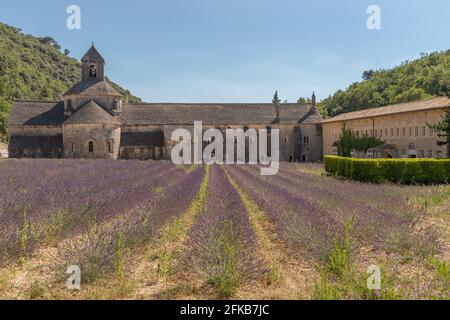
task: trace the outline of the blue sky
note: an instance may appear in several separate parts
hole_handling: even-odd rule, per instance
[[[79,59],[93,40],[107,61],[107,76],[149,102],[270,102],[275,90],[279,91],[280,98],[292,102],[301,96],[310,96],[314,89],[319,99],[360,80],[363,70],[392,67],[405,60],[419,57],[419,53],[449,49],[450,13],[450,1],[446,0],[317,0],[313,1],[293,0],[130,0],[126,1],[86,0],[48,0],[44,1],[2,0],[0,6],[0,21],[21,28],[24,32],[38,36],[50,35],[71,52],[71,56]],[[381,8],[382,29],[369,31],[366,26],[367,7],[374,4]],[[73,3],[81,7],[81,30],[66,29],[67,7]]]

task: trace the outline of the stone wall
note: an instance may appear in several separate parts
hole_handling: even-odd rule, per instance
[[[71,158],[102,159],[117,159],[119,154],[121,131],[120,125],[113,124],[99,125],[85,125],[78,124],[74,125],[63,125],[64,151],[64,158]]]
[[[102,107],[109,112],[112,112],[114,105],[115,99],[123,99],[119,96],[115,97],[111,95],[88,95],[79,94],[75,95],[69,95],[65,96],[65,102],[67,106],[67,100],[71,100],[72,114],[88,102],[93,100]]]
[[[299,143],[300,147],[300,155],[298,161],[303,162],[314,162],[321,161],[323,157],[323,147],[322,149],[323,137],[322,128],[321,124],[300,124],[301,134]]]
[[[63,155],[63,147],[62,128],[58,126],[28,126],[24,125],[22,126],[10,126],[9,128],[10,141],[8,147],[9,158],[61,158]]]
[[[168,159],[164,143],[164,134],[162,126],[154,125],[128,125],[126,126],[122,126],[121,132],[122,138],[119,156],[120,159],[133,160],[131,159],[144,160],[159,160]]]
[[[203,131],[213,128],[219,129],[223,134],[225,148],[226,140],[225,135],[226,129],[243,129],[244,131],[248,129],[255,129],[258,133],[260,129],[279,129],[280,141],[279,139],[280,157],[280,161],[287,162],[301,161],[300,155],[302,154],[300,142],[301,140],[301,131],[305,129],[305,134],[310,135],[310,144],[306,153],[308,156],[306,161],[319,161],[322,157],[322,143],[321,136],[316,135],[318,128],[315,124],[307,125],[288,125],[282,124],[260,125],[251,124],[247,125],[203,125]],[[176,144],[171,141],[171,136],[173,131],[180,128],[180,126],[170,125],[163,125],[164,131],[166,150],[166,156],[170,159],[173,146]],[[181,128],[188,130],[191,134],[191,138],[193,139],[193,125],[185,125]],[[248,159],[248,140],[246,143],[246,159]],[[270,135],[267,139],[269,147],[270,145]],[[224,159],[226,151],[224,147]],[[236,153],[236,145],[235,147],[235,155]],[[193,155],[193,150],[191,152]]]

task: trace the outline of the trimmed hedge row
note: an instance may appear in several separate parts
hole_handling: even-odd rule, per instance
[[[364,182],[374,182],[376,183],[388,181],[406,184],[431,184],[450,183],[450,159],[366,159],[348,158],[336,156],[325,156],[324,158],[326,171],[336,176],[342,176],[354,180]]]

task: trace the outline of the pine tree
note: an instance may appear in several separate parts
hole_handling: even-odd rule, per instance
[[[449,105],[446,109],[444,117],[442,121],[434,125],[427,125],[436,132],[438,137],[443,138],[445,139],[437,142],[439,146],[447,146],[447,157],[450,158],[450,107]]]
[[[279,103],[280,101],[279,97],[278,96],[278,91],[276,91],[274,95],[274,97],[272,101],[274,104]]]

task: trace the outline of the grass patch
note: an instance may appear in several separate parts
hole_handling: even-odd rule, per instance
[[[237,256],[238,252],[242,252],[236,246],[233,222],[227,221],[222,227],[219,233],[219,238],[214,240],[214,245],[218,247],[221,254],[216,258],[218,259],[216,271],[214,276],[212,276],[209,282],[217,288],[220,296],[226,298],[232,297],[236,292],[240,285],[241,280],[241,276],[237,269]]]

